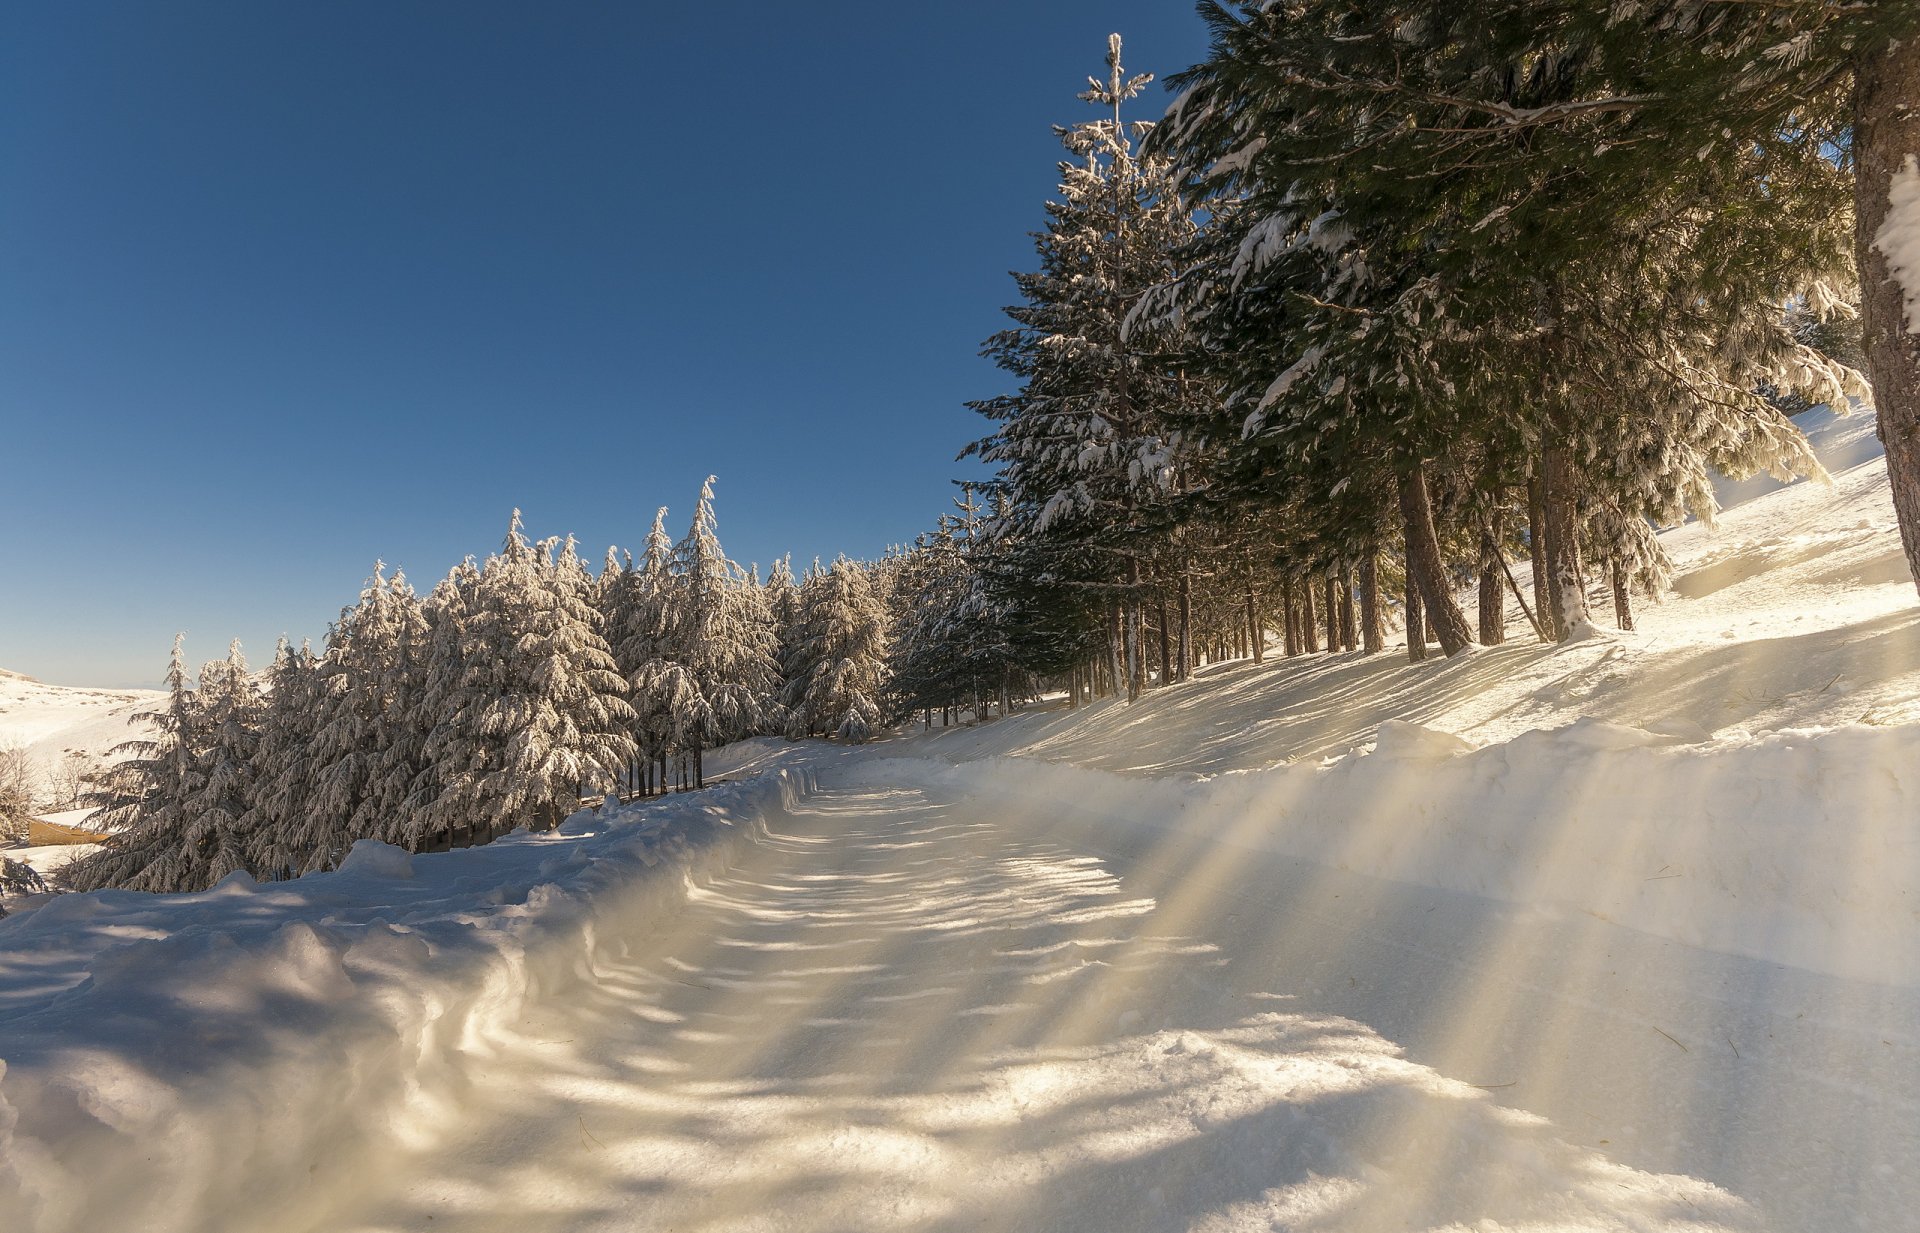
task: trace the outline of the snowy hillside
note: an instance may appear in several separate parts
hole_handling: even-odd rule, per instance
[[[339,873],[169,898],[110,891],[63,898],[0,925],[0,1206],[29,1230],[1070,1230],[1888,1230],[1914,1227],[1920,1196],[1920,747],[1920,631],[1866,417],[1810,422],[1836,484],[1737,492],[1721,526],[1672,532],[1676,595],[1641,612],[1641,631],[1544,648],[1529,641],[1427,664],[1350,654],[1218,667],[1148,696],[851,746],[757,740],[712,755],[722,788],[573,819],[561,832],[424,857],[365,841]]]
[[[76,688],[45,684],[17,673],[0,671],[0,748],[23,748],[42,767],[52,767],[73,751],[104,758],[113,747],[142,735],[132,720],[139,713],[151,708],[162,695],[155,691]]]

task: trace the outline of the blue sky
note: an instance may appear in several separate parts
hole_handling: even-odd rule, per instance
[[[1205,31],[1185,0],[627,4],[132,2],[65,0],[0,13],[0,515],[0,666],[62,684],[152,683],[179,628],[197,662],[239,635],[258,664],[281,633],[319,638],[378,557],[405,568],[423,591],[459,557],[492,549],[517,504],[535,535],[576,533],[596,559],[609,542],[638,547],[659,504],[679,534],[703,477],[717,472],[721,538],[740,561],[876,553],[930,525],[970,466],[952,458],[985,424],[961,405],[1004,386],[976,348],[997,327],[1055,178],[1051,127],[1090,113],[1075,97],[1115,29],[1127,36],[1129,68],[1166,74],[1200,58]],[[1156,85],[1138,114],[1150,119],[1166,100]]]

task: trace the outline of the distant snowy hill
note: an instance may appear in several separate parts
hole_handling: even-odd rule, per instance
[[[141,734],[134,717],[151,708],[165,695],[152,690],[111,690],[47,685],[18,673],[0,669],[0,748],[24,748],[34,760],[47,768],[57,764],[69,751],[79,751],[105,758],[112,748]]]

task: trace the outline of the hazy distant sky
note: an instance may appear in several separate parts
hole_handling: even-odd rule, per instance
[[[534,535],[576,533],[596,560],[609,542],[638,547],[659,504],[679,534],[703,477],[717,472],[722,541],[741,562],[874,554],[930,525],[970,466],[952,458],[985,424],[961,405],[1005,386],[976,348],[996,328],[1056,180],[1053,125],[1092,114],[1077,99],[1114,29],[1127,36],[1130,67],[1167,74],[1200,58],[1205,30],[1185,0],[844,0],[807,4],[118,2],[60,1],[0,11],[0,513],[0,666],[69,685],[153,683],[180,628],[197,663],[239,635],[260,664],[280,633],[318,638],[379,557],[406,569],[423,591],[459,557],[492,549],[517,504]],[[1156,85],[1137,114],[1155,117],[1167,98]]]

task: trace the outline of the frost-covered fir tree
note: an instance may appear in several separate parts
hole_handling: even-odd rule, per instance
[[[249,867],[264,879],[292,876],[303,860],[285,841],[294,833],[312,788],[314,764],[311,747],[318,723],[321,694],[320,665],[308,642],[295,651],[282,639],[269,672],[251,773],[253,789],[241,827],[248,843]]]
[[[718,539],[713,504],[713,476],[703,486],[689,533],[673,548],[680,593],[670,659],[685,668],[697,689],[701,707],[688,727],[695,783],[703,782],[702,752],[706,749],[762,731],[780,718],[776,696],[780,683],[777,635],[759,593],[736,564],[727,558]]]
[[[436,764],[442,789],[421,819],[430,832],[450,836],[454,842],[497,835],[521,826],[549,828],[586,797],[611,787],[634,754],[631,729],[636,716],[626,700],[626,688],[599,628],[599,615],[582,594],[578,578],[553,558],[553,540],[537,549],[525,539],[516,509],[502,551],[466,577],[452,638],[429,658],[427,695],[442,717],[426,742],[426,756]]]
[[[1143,605],[1148,601],[1149,563],[1167,533],[1166,506],[1180,487],[1185,406],[1191,393],[1171,356],[1181,345],[1176,328],[1159,323],[1129,332],[1125,323],[1142,293],[1175,275],[1174,253],[1196,230],[1162,158],[1140,158],[1135,144],[1152,126],[1124,119],[1123,108],[1153,79],[1125,73],[1118,34],[1110,39],[1106,74],[1080,96],[1109,114],[1057,131],[1072,158],[1060,164],[1059,200],[1047,204],[1048,226],[1037,238],[1040,269],[1015,276],[1024,303],[1006,310],[1017,326],[989,339],[985,353],[1022,383],[1016,393],[971,404],[999,427],[970,450],[999,467],[998,490],[1010,500],[1006,517],[1021,538],[1033,575],[1100,591],[1112,614],[1114,659],[1132,697],[1148,680]]]
[[[332,868],[358,838],[393,838],[406,811],[411,781],[425,760],[414,697],[424,684],[420,661],[427,630],[419,602],[401,574],[389,579],[381,562],[366,583],[355,606],[345,609],[329,631],[318,673],[306,782],[298,792],[286,788],[288,800],[298,795],[301,804],[275,836],[274,868],[301,874]]]
[[[670,779],[669,759],[691,746],[706,717],[705,702],[690,668],[679,659],[683,613],[681,578],[676,574],[673,545],[665,528],[666,508],[656,513],[641,560],[623,579],[610,629],[616,663],[626,679],[635,716],[633,732],[637,750],[646,767],[644,782],[657,792],[666,789]]]
[[[181,844],[182,862],[171,879],[179,889],[198,889],[188,884],[199,882],[209,886],[236,870],[251,871],[245,822],[254,794],[253,774],[262,708],[261,696],[236,638],[226,659],[207,663],[200,671],[195,696],[205,733],[205,744],[199,755],[202,771],[197,787],[181,806],[188,823]]]
[[[849,741],[864,742],[880,727],[883,717],[882,705],[888,681],[888,614],[873,592],[867,569],[842,556],[830,568],[811,572],[799,595],[799,623],[783,699],[788,711],[788,734],[795,737],[831,733]]]
[[[157,892],[200,890],[212,884],[211,867],[186,841],[194,822],[186,806],[202,793],[207,778],[201,755],[210,738],[208,716],[188,682],[183,655],[184,635],[176,638],[166,678],[168,700],[162,708],[136,716],[134,721],[150,726],[154,736],[123,743],[111,752],[117,760],[108,768],[88,802],[98,808],[94,821],[110,836],[101,850],[64,865],[55,876],[62,886],[80,892],[114,887]]]

